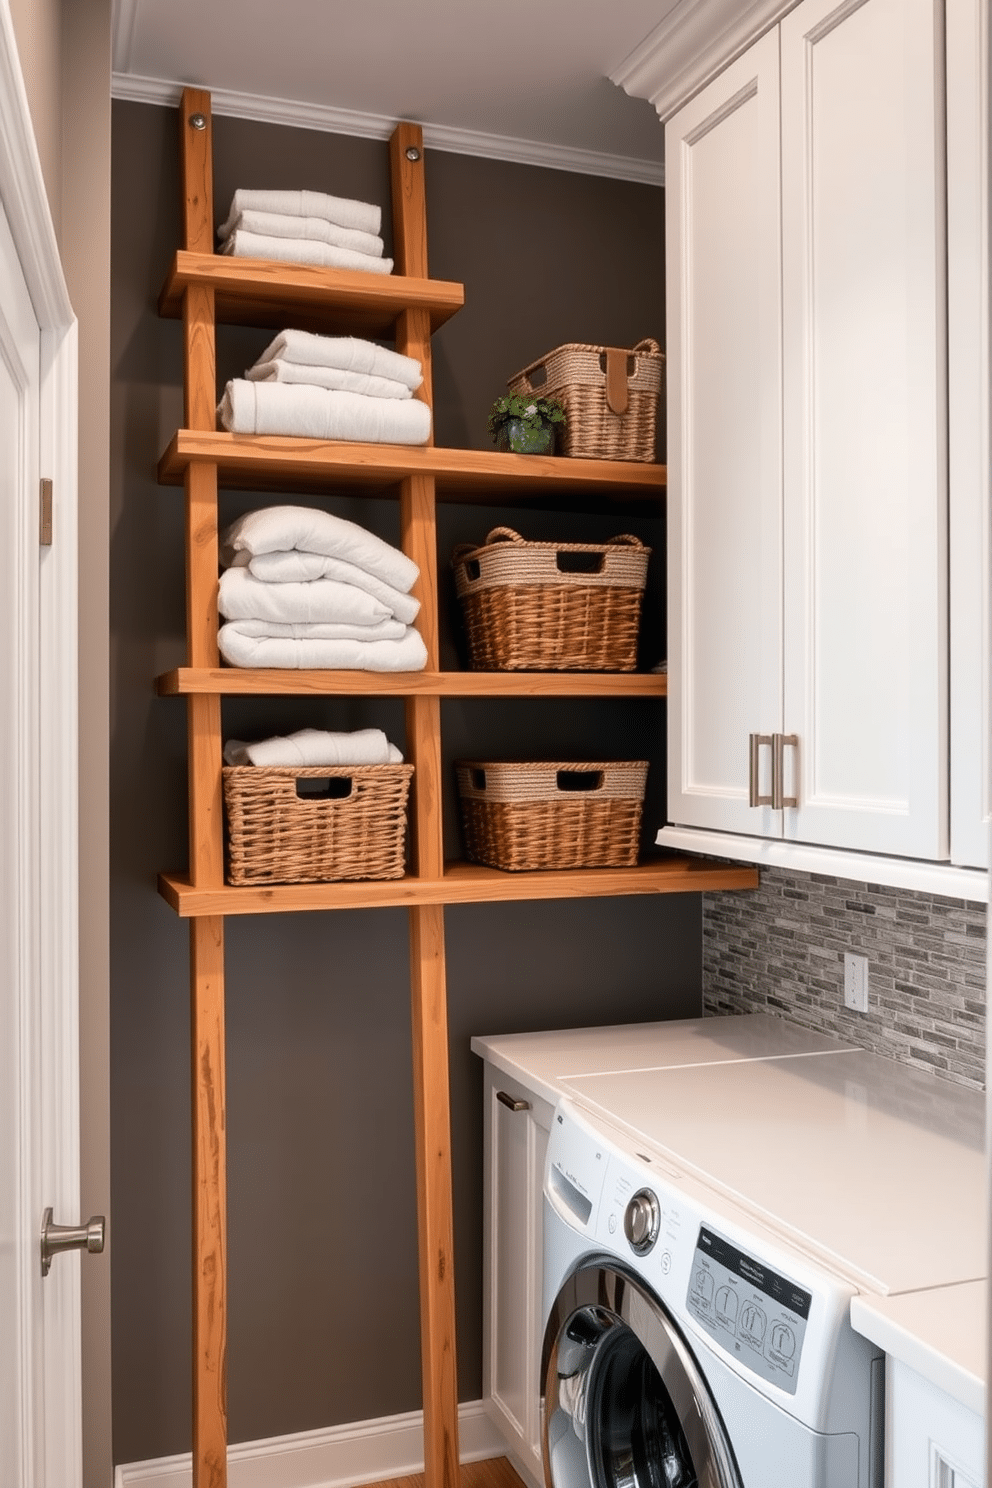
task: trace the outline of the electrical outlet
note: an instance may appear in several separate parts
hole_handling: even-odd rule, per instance
[[[844,959],[844,1004],[848,1009],[862,1013],[868,1013],[868,957],[845,952]]]

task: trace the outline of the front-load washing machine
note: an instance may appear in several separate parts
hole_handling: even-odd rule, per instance
[[[852,1285],[814,1263],[705,1184],[653,1153],[638,1150],[634,1138],[597,1117],[594,1122],[566,1097],[556,1107],[544,1174],[544,1464],[548,1488],[882,1488],[882,1421],[883,1357],[849,1326]]]

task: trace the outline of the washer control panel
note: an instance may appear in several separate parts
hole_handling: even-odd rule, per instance
[[[813,1295],[744,1252],[706,1226],[700,1226],[686,1300],[688,1311],[716,1342],[751,1371],[790,1394],[796,1394],[800,1359]]]

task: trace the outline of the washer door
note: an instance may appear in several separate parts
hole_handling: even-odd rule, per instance
[[[634,1277],[605,1260],[584,1264],[564,1283],[551,1310],[544,1341],[545,1414],[543,1436],[545,1477],[548,1488],[743,1488],[736,1461],[714,1401],[687,1346],[657,1299]]]

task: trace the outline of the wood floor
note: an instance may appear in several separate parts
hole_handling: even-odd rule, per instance
[[[462,1463],[460,1469],[459,1488],[526,1488],[522,1480],[505,1456],[468,1463]],[[424,1474],[421,1473],[366,1486],[366,1488],[424,1488]]]

